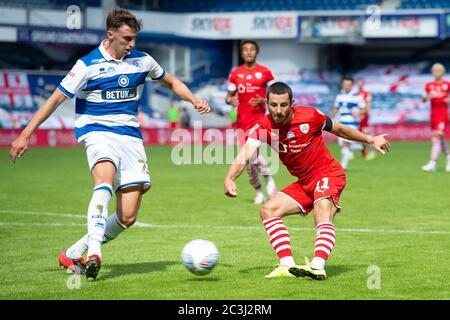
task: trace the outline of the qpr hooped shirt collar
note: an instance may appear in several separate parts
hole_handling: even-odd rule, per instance
[[[106,50],[104,46],[104,43],[109,40],[107,39],[105,39],[100,43],[99,48],[100,52],[106,61],[114,61],[120,63],[122,63],[126,56],[130,54],[131,52],[131,51],[125,55],[120,59],[116,59],[111,57],[111,56]]]

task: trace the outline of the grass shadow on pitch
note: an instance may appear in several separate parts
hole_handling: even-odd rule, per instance
[[[105,266],[105,272],[100,271],[99,276],[95,281],[105,281],[117,277],[125,275],[146,274],[154,272],[162,271],[166,271],[168,267],[179,264],[179,261],[158,261],[156,262],[135,263],[125,264],[113,264]]]
[[[187,279],[187,281],[194,282],[214,282],[222,280],[218,277],[211,277],[205,276],[207,277],[193,276],[196,278],[191,278]]]
[[[254,271],[259,273],[264,272],[262,273],[266,272],[269,273],[272,269],[276,267],[274,264],[274,266],[271,270],[271,266],[260,266],[243,269],[240,269],[239,272],[241,273],[250,274],[248,273],[253,273]]]
[[[326,266],[327,277],[336,277],[341,275],[341,274],[357,269],[353,267],[352,267],[337,265]],[[275,264],[272,269],[268,266],[260,266],[249,268],[239,270],[240,273],[244,273],[247,274],[256,272],[257,273],[270,273],[276,266]]]
[[[328,278],[332,278],[337,277],[344,273],[356,270],[356,268],[347,266],[337,265],[329,265],[331,266],[326,266],[326,270],[327,276]]]

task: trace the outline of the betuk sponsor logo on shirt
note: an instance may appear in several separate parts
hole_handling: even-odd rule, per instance
[[[132,88],[128,89],[118,89],[106,90],[102,91],[102,99],[105,100],[123,100],[132,99],[136,97],[137,96],[137,92],[136,88]]]

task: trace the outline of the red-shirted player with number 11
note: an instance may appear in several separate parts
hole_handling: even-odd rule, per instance
[[[237,197],[237,188],[234,180],[240,176],[249,160],[255,155],[261,143],[265,142],[278,149],[279,158],[293,176],[297,177],[297,181],[284,188],[273,198],[263,205],[260,215],[272,246],[280,259],[280,265],[265,278],[294,276],[307,276],[319,280],[326,278],[325,263],[335,243],[334,216],[340,209],[339,199],[347,181],[343,168],[331,155],[324,142],[322,135],[323,130],[329,131],[342,138],[369,144],[382,155],[391,148],[384,135],[374,136],[367,135],[355,129],[332,120],[315,108],[307,106],[293,106],[292,92],[289,86],[281,82],[276,82],[267,89],[266,102],[269,108],[269,114],[255,125],[248,133],[246,142],[230,168],[224,182],[224,193],[230,197]],[[312,209],[314,213],[314,221],[317,229],[314,257],[310,264],[308,259],[305,265],[296,265],[292,255],[289,234],[282,220],[283,217],[294,214],[308,214]]]

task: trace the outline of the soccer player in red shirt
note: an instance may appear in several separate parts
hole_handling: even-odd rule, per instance
[[[429,162],[421,168],[423,171],[432,172],[436,170],[436,163],[442,150],[446,157],[447,162],[445,171],[450,172],[450,159],[448,146],[444,138],[444,133],[448,123],[448,103],[450,102],[450,98],[448,97],[450,88],[450,83],[442,79],[445,72],[445,68],[441,63],[436,63],[432,66],[431,71],[436,81],[426,83],[425,90],[425,95],[422,97],[424,102],[428,100],[431,102],[431,106],[430,121],[432,133],[432,140],[431,158]]]
[[[257,63],[256,59],[259,52],[259,46],[254,40],[246,40],[241,43],[240,49],[242,58],[244,63],[233,70],[229,77],[228,91],[225,102],[237,108],[237,119],[235,124],[236,128],[245,132],[252,127],[266,115],[266,107],[264,99],[268,83],[274,79],[272,72],[267,68]],[[273,179],[270,174],[269,168],[265,158],[260,155],[255,163],[248,166],[247,170],[250,182],[256,191],[255,204],[262,204],[265,199],[260,182],[259,174],[262,173],[266,181],[266,189],[269,199],[276,194],[277,190]]]
[[[364,133],[370,135],[371,131],[369,127],[369,113],[371,109],[372,100],[372,96],[370,92],[364,90],[364,80],[359,78],[356,82],[358,89],[357,94],[362,97],[365,103],[365,109],[359,124],[359,130]],[[362,157],[367,160],[371,160],[375,158],[376,154],[374,150],[366,145],[363,145]]]
[[[280,265],[265,278],[296,276],[307,276],[320,280],[326,278],[325,263],[335,243],[334,216],[340,209],[339,197],[346,184],[346,177],[343,168],[331,155],[322,138],[322,131],[325,130],[345,139],[366,143],[382,154],[389,150],[390,146],[384,135],[371,136],[333,120],[316,109],[308,106],[293,106],[292,93],[290,86],[277,81],[267,89],[267,103],[269,107],[269,114],[259,121],[248,133],[246,142],[230,167],[224,182],[224,193],[230,197],[237,197],[237,187],[235,181],[241,174],[249,160],[254,156],[263,141],[278,149],[280,160],[298,180],[284,188],[273,198],[265,203],[260,211],[260,215],[267,232],[271,244],[280,259]],[[307,260],[306,265],[295,265],[291,250],[289,234],[282,220],[283,217],[294,214],[307,215],[312,209],[314,213],[314,220],[317,232],[316,236],[314,257],[310,264]]]

